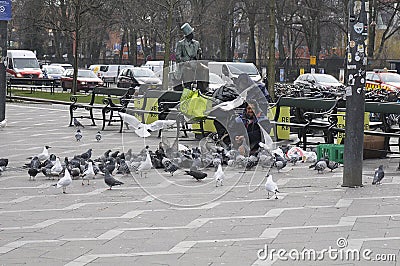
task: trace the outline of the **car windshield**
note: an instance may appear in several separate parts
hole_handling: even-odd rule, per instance
[[[246,73],[250,75],[258,75],[258,71],[256,67],[252,64],[238,63],[234,63],[232,64],[227,64],[232,73],[233,74],[238,75],[242,73]]]
[[[212,84],[223,84],[225,83],[218,75],[211,73],[209,75],[209,82]]]
[[[63,74],[64,70],[65,69],[59,68],[54,68],[48,67],[50,68],[45,68],[46,73],[49,74]]]
[[[97,78],[96,74],[90,70],[79,70],[78,73],[78,77],[87,78]]]
[[[395,73],[386,73],[382,75],[381,74],[381,78],[383,82],[391,82],[400,83],[400,75]]]
[[[13,60],[15,69],[16,68],[39,68],[39,64],[37,60],[33,58],[14,58]]]
[[[335,77],[328,75],[314,75],[315,78],[317,82],[324,83],[339,83],[337,79]]]
[[[136,69],[133,69],[133,75],[136,77],[156,77],[154,73],[150,70],[146,68],[140,68]]]

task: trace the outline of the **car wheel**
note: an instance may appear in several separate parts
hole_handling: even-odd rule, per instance
[[[64,82],[61,82],[61,86],[63,90],[63,91],[67,91],[67,87],[66,89]]]

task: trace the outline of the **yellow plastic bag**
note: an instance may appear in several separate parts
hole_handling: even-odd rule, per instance
[[[205,116],[205,111],[211,108],[211,101],[205,97],[198,94],[198,91],[194,91],[193,93],[189,93],[187,94],[191,96],[183,101],[184,95],[186,89],[185,88],[181,98],[180,109],[180,111],[185,115],[190,118],[201,118]]]

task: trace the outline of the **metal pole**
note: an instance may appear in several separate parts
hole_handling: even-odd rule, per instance
[[[0,121],[2,121],[5,119],[5,115],[6,91],[6,68],[4,63],[6,63],[5,60],[7,56],[7,29],[8,21],[4,20],[0,20],[0,47],[1,51],[0,70]]]
[[[345,137],[344,158],[343,187],[355,187],[362,186],[363,147],[364,137],[365,85],[365,70],[367,63],[367,57],[365,53],[365,41],[368,34],[368,28],[367,17],[365,7],[365,0],[350,0],[348,8],[349,12],[348,33],[349,37],[347,51],[347,81],[346,98]]]

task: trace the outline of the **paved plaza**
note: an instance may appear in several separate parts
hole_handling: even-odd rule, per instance
[[[71,186],[67,187],[67,194],[52,186],[57,180],[49,180],[40,173],[33,182],[22,165],[29,162],[27,158],[41,152],[45,145],[51,146],[50,152],[62,158],[80,154],[92,147],[93,151],[92,159],[101,156],[107,149],[125,151],[131,148],[136,154],[147,145],[154,151],[160,141],[155,132],[146,139],[139,138],[130,129],[121,134],[117,125],[107,127],[100,142],[95,141],[95,133],[101,129],[99,122],[97,126],[89,126],[89,120],[83,120],[82,141],[78,142],[74,139],[75,128],[68,127],[69,117],[68,106],[43,104],[6,103],[7,128],[0,129],[0,158],[9,158],[9,167],[0,177],[0,265],[111,265],[115,263],[122,265],[347,265],[399,265],[400,229],[400,172],[396,170],[400,159],[393,157],[364,160],[363,171],[363,188],[342,188],[343,167],[320,174],[308,167],[311,163],[300,163],[289,165],[279,172],[274,168],[270,172],[280,188],[279,199],[268,199],[264,187],[266,170],[259,168],[249,171],[236,168],[224,167],[226,176],[223,187],[216,187],[213,178],[214,169],[209,169],[207,178],[199,182],[187,176],[181,168],[172,176],[161,169],[152,169],[145,178],[138,175],[114,176],[126,184],[108,191],[101,175],[83,187],[80,180],[74,180]],[[385,176],[381,185],[375,186],[371,185],[374,170],[380,164],[384,164]],[[181,142],[190,146],[198,145],[193,141]]]

